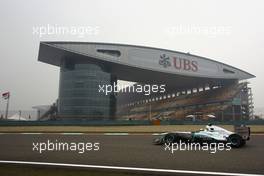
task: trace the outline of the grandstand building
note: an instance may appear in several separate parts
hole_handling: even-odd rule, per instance
[[[60,72],[59,95],[58,99],[45,114],[46,115],[39,118],[52,117],[59,119],[172,119],[185,119],[190,117],[193,119],[202,119],[206,120],[212,118],[223,120],[250,119],[253,115],[253,107],[252,94],[251,90],[248,86],[247,80],[256,76],[247,72],[226,64],[210,59],[186,53],[156,48],[129,45],[119,44],[68,42],[41,42],[40,44],[38,60],[42,62],[60,67]],[[113,92],[106,95],[99,91],[99,87],[103,85],[109,85],[113,86],[117,84],[117,80],[125,80],[137,83],[124,89],[129,89],[136,86],[155,85],[166,85],[166,91],[147,94],[136,92],[120,91],[119,93]]]

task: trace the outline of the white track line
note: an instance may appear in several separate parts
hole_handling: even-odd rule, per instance
[[[255,136],[253,135],[257,136],[260,135],[260,136],[264,135],[264,133],[254,133],[249,135],[253,136],[251,135]]]
[[[191,174],[211,175],[218,175],[241,176],[262,176],[264,175],[256,174],[251,174],[235,173],[219,172],[199,171],[180,170],[162,169],[143,168],[129,167],[110,166],[94,165],[74,164],[58,163],[38,162],[18,161],[12,161],[0,160],[0,163],[13,164],[20,164],[37,165],[56,166],[72,167],[89,168],[107,169],[122,170],[136,171],[153,172],[172,173]]]
[[[85,133],[58,133],[61,135],[83,135]]]
[[[153,133],[152,135],[156,136],[168,134],[166,133]]]
[[[102,133],[105,135],[130,135],[132,134],[126,133]]]
[[[20,135],[18,134],[23,135],[117,135],[115,136],[121,135],[119,136],[126,135],[149,135],[158,136],[163,135],[168,133],[99,133],[101,132],[97,133],[96,132],[92,133],[62,133],[48,133],[50,132],[46,133],[45,132],[43,133],[29,132],[27,133],[0,133],[0,135],[5,135],[9,134]],[[264,133],[255,133],[251,134],[251,136],[263,136],[264,134]]]

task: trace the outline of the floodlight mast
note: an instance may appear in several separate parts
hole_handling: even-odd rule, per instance
[[[7,97],[7,101],[6,108],[5,117],[7,120],[8,115],[9,105],[10,93],[9,94]]]

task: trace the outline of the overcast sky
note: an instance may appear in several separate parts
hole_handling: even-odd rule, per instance
[[[264,38],[263,32],[264,28],[264,1],[245,1],[239,0],[235,1],[227,0],[216,1],[212,0],[184,0],[180,1],[170,0],[92,0],[30,0],[26,1],[14,0],[0,0],[0,7],[0,85],[0,92],[11,91],[10,109],[17,110],[29,110],[33,105],[52,104],[58,96],[59,74],[59,68],[54,66],[42,63],[37,61],[39,41],[74,41],[119,43],[141,45],[162,48],[185,52],[206,57],[226,63],[254,74],[256,78],[249,80],[253,89],[255,105],[257,107],[263,107],[263,98],[264,84],[263,80]],[[63,34],[59,33],[39,35],[38,31],[41,27],[46,28],[50,26],[63,27],[80,30],[82,26],[90,30],[82,36],[71,33]],[[0,109],[5,109],[5,101],[1,98]]]

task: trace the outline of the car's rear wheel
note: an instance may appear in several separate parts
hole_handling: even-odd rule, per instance
[[[232,134],[228,137],[228,141],[231,145],[231,147],[239,148],[240,147],[244,145],[245,143],[241,136],[237,134]]]
[[[166,134],[164,138],[164,142],[167,144],[173,144],[171,143],[175,142],[176,136],[174,134],[168,133],[170,134]]]

